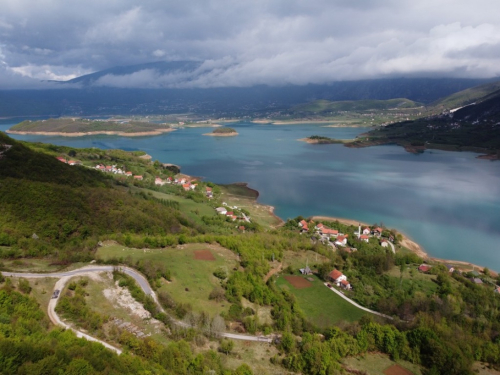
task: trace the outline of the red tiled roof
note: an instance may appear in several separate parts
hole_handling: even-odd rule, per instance
[[[382,233],[383,229],[379,227],[378,227],[373,230],[381,233]]]
[[[300,223],[302,226],[307,226],[307,222],[305,220],[301,220]]]
[[[342,280],[341,283],[342,284],[345,286],[348,286],[350,283],[346,280]]]
[[[245,226],[239,226],[239,228],[237,229],[241,230],[245,230]]]
[[[431,268],[431,266],[424,264],[423,264],[419,266],[418,270],[422,272],[426,272],[430,270]]]
[[[230,211],[226,213],[226,215],[231,216],[234,214],[232,213],[234,212]]]
[[[209,192],[213,191],[212,190],[212,188],[208,187],[206,187],[206,191]]]
[[[322,231],[323,234],[338,234],[338,230],[331,229],[327,228],[323,228]]]
[[[136,179],[141,179],[142,181],[143,177],[142,175],[137,175],[133,177]]]
[[[369,236],[367,235],[362,235],[361,234],[360,239],[364,240],[365,239],[369,239]]]
[[[337,237],[337,241],[342,242],[347,238],[347,235],[343,235],[345,236],[339,236]]]
[[[344,275],[339,271],[335,269],[334,270],[330,272],[329,276],[333,279],[335,280]]]
[[[320,229],[324,227],[325,226],[321,223],[320,223],[315,226],[319,229]]]

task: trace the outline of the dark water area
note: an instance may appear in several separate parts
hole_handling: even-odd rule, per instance
[[[212,132],[212,128],[187,128],[154,137],[91,136],[74,138],[45,136],[12,136],[18,139],[79,147],[118,148],[126,150],[143,150],[162,162],[180,165],[183,173],[196,176],[218,183],[246,182],[260,192],[259,202],[274,206],[276,214],[284,219],[299,216],[320,215],[342,217],[369,223],[380,223],[403,232],[421,245],[432,256],[475,263],[500,271],[500,163],[476,159],[477,154],[432,150],[416,156],[397,146],[383,146],[361,149],[350,149],[340,145],[312,145],[296,140],[312,135],[346,139],[353,138],[366,129],[352,128],[327,128],[320,124],[294,125],[265,125],[240,122],[227,125],[236,129],[240,135],[233,137],[208,137],[201,134]],[[0,120],[0,130],[4,131],[21,120]]]

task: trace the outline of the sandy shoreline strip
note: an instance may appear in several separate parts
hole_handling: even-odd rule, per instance
[[[207,133],[202,135],[207,136],[225,137],[236,136],[240,133],[234,132],[230,132],[232,133]]]
[[[158,129],[150,131],[142,132],[134,132],[130,133],[118,131],[105,131],[83,132],[76,132],[72,133],[60,132],[44,132],[42,131],[38,132],[16,131],[10,130],[6,130],[6,133],[12,134],[25,135],[36,135],[53,136],[76,137],[86,136],[93,135],[114,135],[130,137],[145,136],[160,135],[160,134],[174,131],[178,129],[168,128],[170,129]]]

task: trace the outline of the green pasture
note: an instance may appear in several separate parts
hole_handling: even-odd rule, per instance
[[[299,306],[309,321],[321,328],[326,328],[342,321],[348,321],[350,322],[358,320],[367,313],[351,304],[326,287],[320,279],[313,275],[307,277],[313,279],[311,288],[297,289],[284,279],[282,274],[277,279],[276,283],[278,287],[288,290],[295,295]]]
[[[219,267],[223,267],[230,273],[237,264],[237,259],[235,254],[229,250],[217,245],[205,244],[188,244],[180,245],[175,248],[155,249],[134,249],[119,245],[112,245],[99,248],[96,254],[96,258],[104,259],[127,257],[134,262],[138,260],[148,260],[156,262],[163,262],[171,272],[172,282],[165,281],[159,290],[168,292],[176,303],[189,303],[196,312],[206,311],[212,316],[227,310],[230,305],[226,302],[219,303],[209,299],[209,294],[216,286],[220,286],[220,280],[213,276],[213,272]],[[209,249],[215,257],[215,261],[196,260],[193,251]]]
[[[371,353],[363,356],[346,358],[342,359],[342,364],[348,368],[359,371],[361,373],[369,375],[384,375],[384,370],[396,364],[408,370],[415,375],[421,375],[422,373],[419,366],[406,361],[401,361],[395,362],[390,359],[389,356],[381,353]]]

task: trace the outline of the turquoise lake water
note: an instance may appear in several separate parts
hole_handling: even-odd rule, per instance
[[[143,150],[162,162],[180,164],[183,173],[204,178],[217,183],[246,182],[260,192],[259,202],[274,206],[276,214],[284,219],[299,216],[322,215],[348,218],[370,223],[380,223],[403,232],[421,245],[433,257],[468,261],[500,271],[500,163],[476,159],[477,154],[437,151],[428,151],[419,155],[413,155],[396,146],[384,146],[361,149],[351,149],[338,145],[311,145],[297,140],[314,134],[346,139],[355,137],[363,129],[329,128],[318,125],[266,125],[247,123],[227,124],[237,129],[239,135],[235,137],[209,137],[201,135],[213,131],[208,128],[189,128],[153,137],[140,137],[94,136],[73,138],[45,136],[12,136],[17,139],[80,147],[117,148],[128,150]],[[0,130],[4,131],[19,121],[3,120],[0,124]]]

